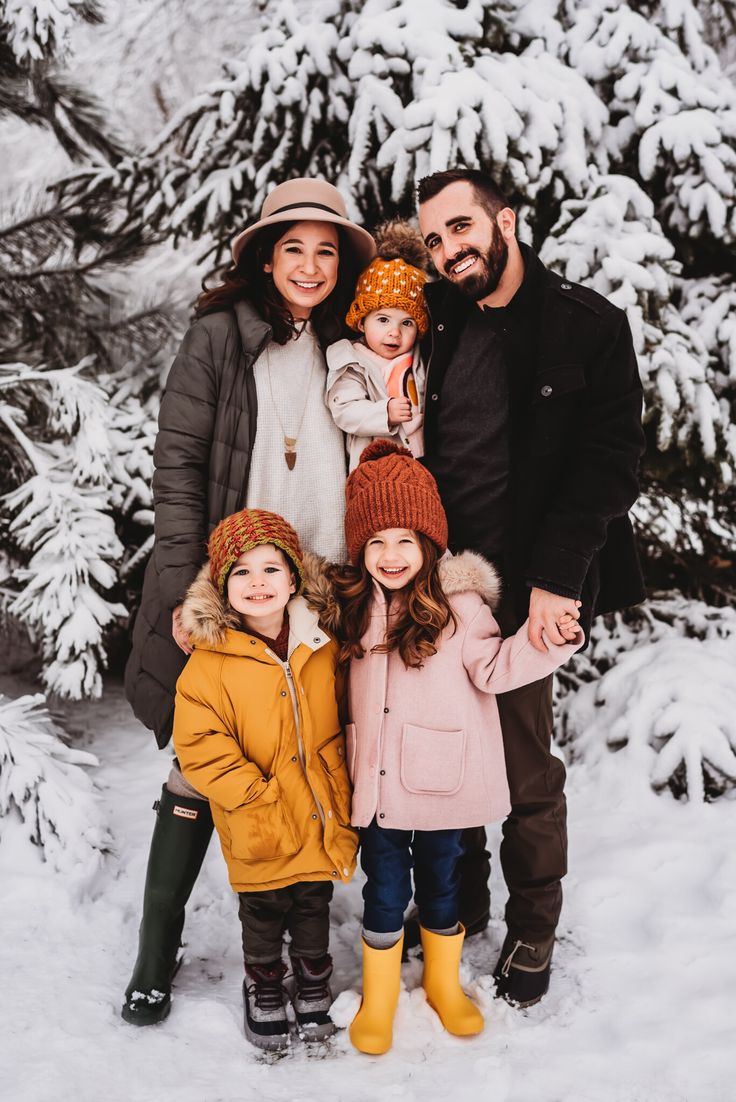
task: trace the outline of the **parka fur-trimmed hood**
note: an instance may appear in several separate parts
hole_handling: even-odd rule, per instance
[[[478,553],[465,551],[454,556],[448,553],[439,561],[438,568],[443,591],[448,598],[467,592],[477,592],[484,602],[493,610],[498,606],[502,591],[502,580],[496,568]],[[305,558],[305,583],[303,593],[306,600],[318,615],[320,623],[328,632],[339,634],[341,612],[330,575],[330,568],[326,561],[310,553]]]

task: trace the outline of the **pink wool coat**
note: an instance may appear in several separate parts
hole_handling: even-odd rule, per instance
[[[488,603],[497,603],[501,584],[494,568],[477,554],[465,552],[455,557],[447,556],[440,562],[441,580],[458,624],[454,631],[451,623],[441,636],[436,654],[426,659],[421,669],[406,668],[397,651],[371,654],[371,648],[384,639],[388,610],[382,588],[377,584],[369,629],[363,639],[364,657],[351,662],[349,678],[350,723],[346,727],[349,770],[354,787],[351,825],[366,827],[376,815],[379,826],[405,830],[430,830],[479,826],[508,815],[510,802],[496,695],[547,677],[583,645],[582,632],[576,642],[537,651],[529,642],[526,622],[513,637],[503,640]]]

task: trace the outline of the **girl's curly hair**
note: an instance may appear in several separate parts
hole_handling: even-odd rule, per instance
[[[386,653],[397,649],[407,668],[422,668],[424,659],[436,653],[438,638],[450,622],[455,630],[457,624],[449,602],[442,588],[437,567],[440,554],[435,544],[424,533],[415,533],[423,555],[422,567],[407,588],[394,592],[392,600],[401,602],[398,615],[392,619],[384,641],[373,648],[377,652]],[[341,645],[340,662],[344,664],[350,660],[362,658],[365,654],[361,641],[368,628],[374,581],[366,567],[362,553],[358,565],[334,567],[330,574],[341,609],[340,630]]]

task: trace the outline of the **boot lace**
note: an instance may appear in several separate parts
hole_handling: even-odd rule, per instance
[[[510,953],[502,964],[501,974],[504,976],[508,976],[512,965],[513,959],[517,951],[521,948],[525,948],[531,951],[535,951],[535,946],[531,945],[520,940],[516,940]]]
[[[249,977],[253,981],[248,987],[248,993],[253,994],[256,1008],[267,1012],[279,1010],[282,1006],[284,990],[282,982],[287,970],[284,962],[280,961],[270,966],[258,965],[250,965],[248,969]]]
[[[300,959],[295,968],[296,985],[299,998],[306,1002],[323,1000],[329,997],[329,990],[328,981],[332,970],[330,957],[326,957],[322,960],[310,962],[314,972],[304,960]]]

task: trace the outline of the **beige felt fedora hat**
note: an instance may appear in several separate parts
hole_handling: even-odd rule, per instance
[[[285,182],[275,187],[266,198],[262,206],[260,220],[239,233],[231,243],[232,254],[236,263],[246,244],[264,227],[281,222],[310,220],[330,222],[343,227],[349,237],[361,264],[367,265],[375,255],[375,243],[368,232],[348,219],[345,203],[338,190],[330,184],[317,179],[307,178],[297,178]]]

